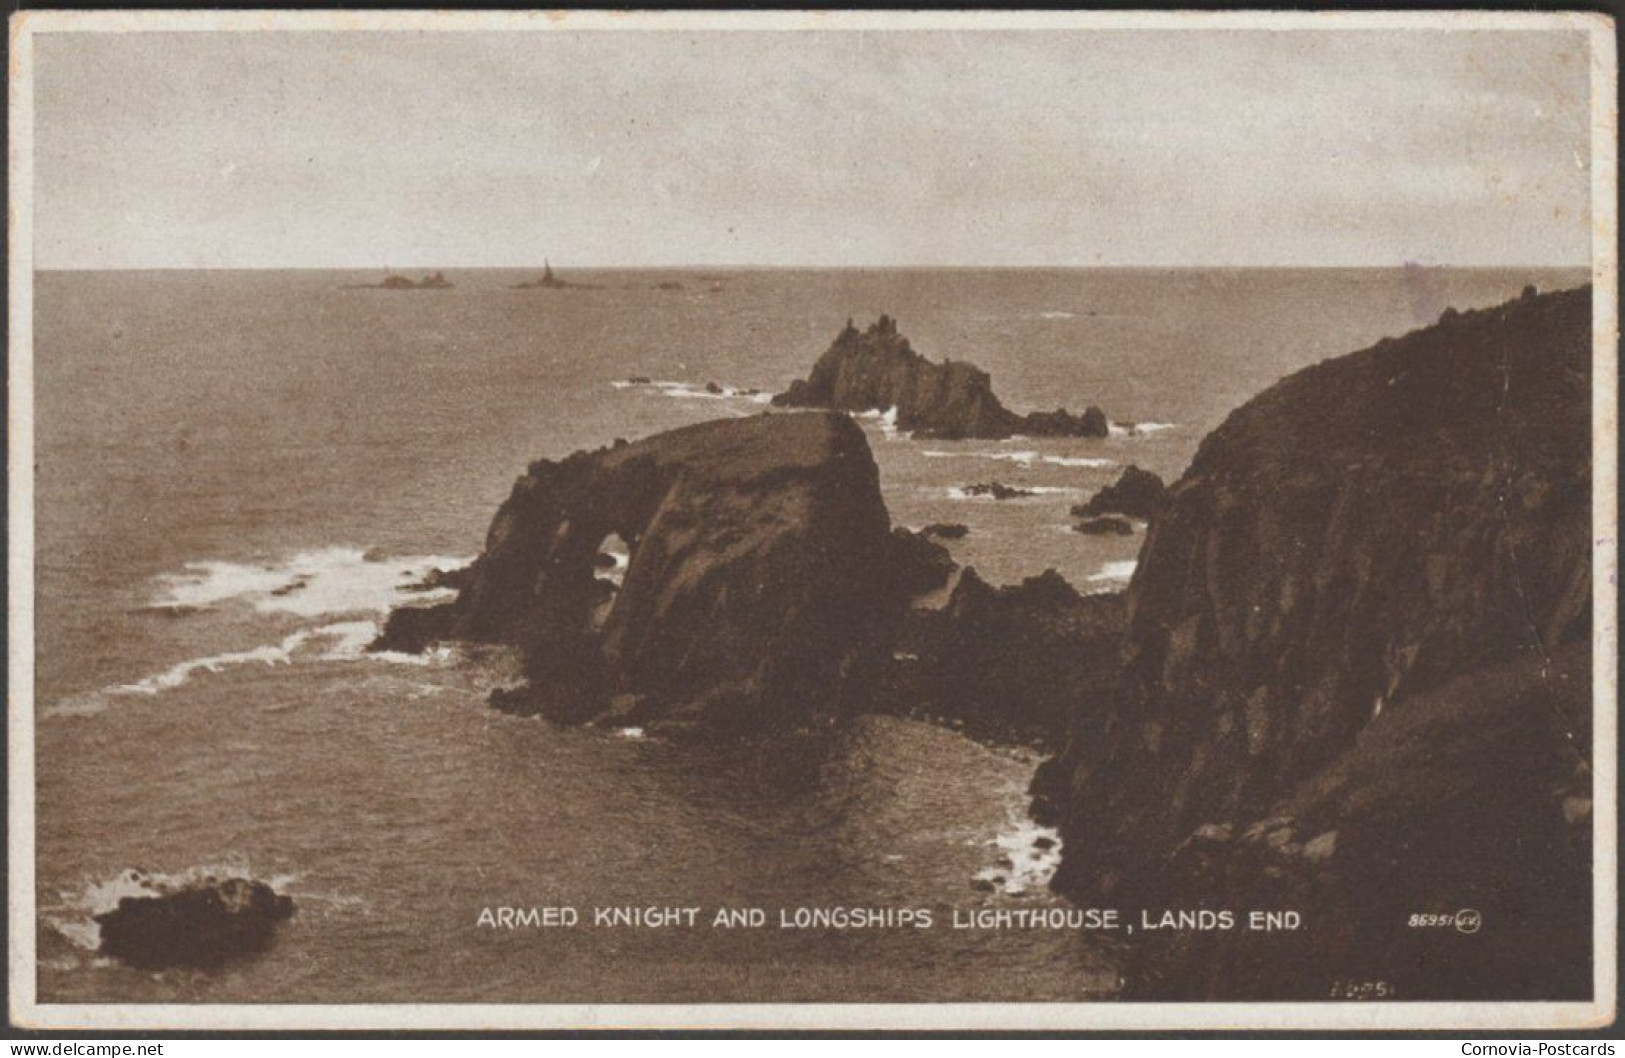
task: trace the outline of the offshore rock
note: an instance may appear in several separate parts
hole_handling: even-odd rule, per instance
[[[170,891],[148,896],[121,897],[115,909],[95,916],[100,932],[100,952],[141,969],[177,967],[209,968],[260,952],[268,948],[277,925],[294,913],[293,901],[264,883],[237,877],[218,880],[211,878]]]
[[[1133,524],[1126,519],[1114,516],[1102,516],[1086,519],[1073,527],[1075,532],[1087,535],[1114,535],[1125,536],[1132,535],[1134,531]]]
[[[609,716],[612,701],[639,703],[636,709],[615,708],[617,723],[744,728],[795,726],[848,713],[865,699],[910,592],[934,577],[940,547],[922,539],[893,537],[879,490],[878,472],[861,429],[844,414],[808,413],[706,422],[620,446],[533,463],[500,508],[459,599],[445,606],[393,613],[377,648],[414,649],[438,637],[504,643],[521,648],[530,685],[498,695],[494,704],[571,723]],[[628,545],[631,560],[606,615],[603,608],[610,586],[594,574],[601,543],[613,533]]]
[[[894,319],[883,315],[863,333],[850,322],[816,363],[807,379],[795,381],[787,391],[772,398],[778,406],[828,408],[852,412],[897,410],[896,427],[923,437],[946,439],[1002,439],[1018,434],[1033,436],[1106,437],[1110,429],[1104,412],[1092,406],[1079,416],[1063,410],[1022,416],[1005,408],[993,391],[989,374],[965,362],[934,363],[912,349],[908,339],[899,334]]]
[[[1074,713],[1067,750],[1035,779],[1036,811],[1062,828],[1065,852],[1055,885],[1078,898],[1224,898],[1263,908],[1278,896],[1315,918],[1303,932],[1272,937],[1266,958],[1237,934],[1213,940],[1205,964],[1237,971],[1181,972],[1146,946],[1139,990],[1188,998],[1262,995],[1271,959],[1306,997],[1328,999],[1334,978],[1390,980],[1408,990],[1399,998],[1530,998],[1583,994],[1590,976],[1584,959],[1590,865],[1570,822],[1591,796],[1587,740],[1591,565],[1590,456],[1591,291],[1585,287],[1449,316],[1437,325],[1298,372],[1245,405],[1208,437],[1151,525],[1130,590],[1120,683],[1108,706]],[[1454,930],[1419,934],[1412,962],[1382,953],[1388,932],[1350,932],[1408,899],[1420,913],[1454,901],[1498,919],[1463,948]],[[1189,839],[1226,830],[1240,836],[1219,843]]]

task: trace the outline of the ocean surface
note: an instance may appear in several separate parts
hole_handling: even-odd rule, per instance
[[[718,416],[761,415],[766,397],[803,374],[844,324],[890,313],[922,353],[978,363],[1013,410],[1100,405],[1120,426],[1108,440],[917,441],[866,418],[893,523],[966,522],[972,532],[949,548],[991,582],[1010,583],[1053,566],[1085,592],[1122,589],[1141,539],[1076,535],[1067,512],[1132,463],[1174,478],[1227,412],[1290,371],[1432,322],[1443,311],[1586,281],[1583,272],[1412,270],[605,272],[568,275],[594,289],[511,290],[528,272],[447,270],[453,290],[354,290],[379,276],[336,272],[39,273],[35,285],[38,993],[43,1002],[1070,1000],[1109,997],[1119,985],[1110,942],[1082,929],[953,929],[952,915],[982,909],[1065,907],[1044,886],[1058,851],[1025,813],[1033,753],[986,747],[942,726],[864,717],[833,737],[717,747],[675,745],[636,732],[565,729],[487,709],[485,694],[513,677],[512,658],[454,650],[418,658],[363,653],[388,607],[429,596],[409,586],[476,553],[493,512],[527,462]],[[218,971],[138,972],[99,958],[93,914],[166,878],[239,872],[272,881],[298,904],[268,953]],[[781,927],[779,916],[832,908],[929,910],[933,926]],[[592,927],[597,907],[699,907],[697,927]],[[479,925],[486,908],[574,906],[579,927],[506,930]],[[1036,492],[1012,501],[965,497],[965,485],[997,481]],[[762,910],[765,927],[712,928],[722,908]]]

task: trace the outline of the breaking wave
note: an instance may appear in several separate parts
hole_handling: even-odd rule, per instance
[[[878,424],[884,438],[889,441],[901,439],[908,439],[911,435],[898,430],[897,426],[898,412],[897,406],[893,406],[883,411],[879,410],[873,410],[856,413],[857,418],[874,422]]]
[[[1080,495],[1083,490],[1077,488],[1060,486],[1030,485],[1010,486],[1019,490],[1020,494],[1002,500],[986,493],[972,493],[968,487],[951,486],[946,489],[947,498],[960,501],[977,502],[1008,503],[1050,495]]]
[[[772,394],[758,389],[725,386],[714,383],[700,384],[685,382],[637,378],[611,382],[615,389],[646,389],[676,399],[717,400],[747,400],[761,405],[771,402]]]
[[[257,877],[244,857],[230,857],[220,862],[193,867],[177,873],[151,872],[133,868],[120,871],[114,876],[88,881],[80,890],[59,892],[55,905],[41,909],[43,921],[75,947],[88,952],[98,952],[101,943],[100,932],[95,916],[115,910],[122,899],[160,897],[211,879],[231,877]],[[283,874],[264,879],[273,888],[282,893],[299,880],[297,874]]]

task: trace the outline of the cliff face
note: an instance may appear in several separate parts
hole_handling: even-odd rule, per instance
[[[1339,871],[1362,864],[1424,864],[1440,819],[1469,832],[1450,845],[1492,870],[1484,850],[1561,845],[1568,817],[1589,806],[1589,771],[1583,746],[1586,699],[1556,677],[1562,650],[1586,652],[1590,602],[1590,290],[1525,297],[1488,311],[1447,315],[1435,326],[1299,372],[1245,405],[1208,437],[1152,524],[1127,596],[1128,619],[1119,685],[1108,709],[1077,714],[1067,752],[1043,769],[1035,785],[1039,809],[1058,820],[1067,841],[1057,886],[1075,894],[1140,896],[1199,890],[1174,855],[1204,832],[1221,853],[1230,886],[1263,878],[1263,865],[1246,866],[1249,847],[1299,848],[1336,829],[1309,857],[1323,909],[1358,902],[1366,884]],[[1369,796],[1316,801],[1322,817],[1306,830],[1268,825],[1272,816],[1296,816],[1338,769],[1353,770]],[[1497,706],[1458,679],[1491,664],[1521,665],[1514,705]],[[1449,730],[1417,765],[1414,723],[1424,710],[1449,721]],[[1412,810],[1412,817],[1363,815],[1355,808],[1384,793]],[[1499,876],[1504,907],[1529,897],[1511,892],[1543,876],[1528,869]],[[1518,760],[1528,777],[1497,788],[1488,760]],[[1504,951],[1505,930],[1482,951]]]
[[[919,543],[892,537],[874,463],[861,430],[847,416],[827,413],[765,416],[705,423],[605,449],[532,464],[494,518],[484,547],[457,602],[428,610],[401,610],[392,615],[381,645],[411,648],[438,637],[516,644],[524,651],[530,687],[503,695],[496,704],[568,721],[731,727],[797,724],[840,713],[865,691],[885,653],[909,584],[918,582]],[[599,549],[612,533],[627,544],[631,559],[618,592],[596,576]]]
[[[773,398],[776,406],[819,407],[855,412],[897,409],[897,426],[924,437],[1000,439],[1014,435],[1106,437],[1109,425],[1101,409],[1091,407],[1079,417],[1063,410],[1021,416],[1005,408],[993,392],[990,375],[969,363],[935,364],[913,350],[892,319],[884,316],[862,333],[849,323],[815,364],[808,378],[794,382],[789,390]]]

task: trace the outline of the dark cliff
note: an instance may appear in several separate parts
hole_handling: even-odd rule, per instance
[[[974,738],[1058,749],[1066,734],[1068,720],[1080,703],[1095,700],[1112,687],[1123,626],[1123,597],[1115,593],[1082,596],[1053,569],[1009,587],[992,587],[967,567],[941,610],[911,610],[901,628],[894,661],[882,683],[877,705],[885,711],[951,721]]]
[[[410,650],[438,637],[515,644],[524,654],[530,687],[501,695],[497,704],[562,720],[723,728],[797,725],[857,708],[884,659],[909,590],[933,577],[917,568],[937,546],[892,535],[879,489],[878,472],[861,430],[845,415],[810,413],[707,422],[629,444],[533,463],[497,513],[459,599],[438,608],[397,610],[380,644]],[[630,561],[618,591],[596,575],[599,549],[612,533],[628,545]]]
[[[1078,416],[1063,410],[1020,415],[1005,408],[993,391],[989,374],[966,362],[933,363],[914,350],[891,318],[884,316],[862,333],[849,323],[814,365],[808,379],[795,381],[786,392],[773,397],[778,406],[828,408],[852,412],[897,410],[897,427],[923,436],[946,439],[976,438],[999,439],[1014,435],[1106,437],[1110,429],[1105,414],[1093,406]]]
[[[1060,823],[1066,847],[1056,886],[1084,898],[1232,901],[1274,894],[1318,915],[1295,940],[1181,939],[1202,956],[1158,959],[1159,942],[1143,944],[1138,988],[1146,994],[1244,995],[1264,980],[1321,999],[1334,973],[1389,979],[1402,996],[1571,994],[1588,980],[1582,971],[1536,980],[1517,965],[1583,964],[1590,853],[1582,834],[1590,809],[1586,674],[1590,620],[1590,288],[1445,317],[1435,326],[1296,373],[1241,408],[1209,436],[1153,521],[1129,590],[1121,674],[1109,708],[1076,712],[1067,750],[1035,780],[1038,811]],[[1399,904],[1424,913],[1473,905],[1500,925],[1441,955],[1453,935],[1407,933]],[[1540,907],[1545,940],[1516,924]],[[1293,962],[1296,942],[1319,949],[1319,962]]]

